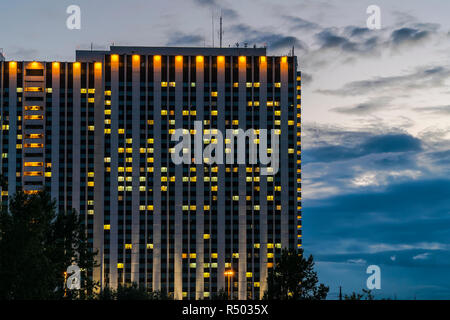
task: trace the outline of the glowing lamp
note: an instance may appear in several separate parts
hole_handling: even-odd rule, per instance
[[[197,56],[196,59],[197,64],[198,63],[202,63],[204,59],[204,57],[202,56]]]
[[[223,56],[218,56],[217,59],[219,63],[223,63],[225,61],[225,57]]]
[[[119,56],[117,54],[113,54],[112,56],[111,54],[111,61],[114,62],[118,62],[119,60]]]
[[[239,58],[239,62],[244,63],[246,62],[246,57],[244,56],[240,56]]]

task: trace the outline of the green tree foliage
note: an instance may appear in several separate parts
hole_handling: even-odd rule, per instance
[[[57,213],[55,201],[52,201],[49,192],[43,191],[30,196],[19,190],[9,201],[9,208],[2,208],[0,215],[0,299],[45,299],[78,298],[85,299],[93,297],[94,285],[87,275],[91,273],[94,266],[94,253],[88,249],[85,232],[80,216],[74,211],[66,213]],[[82,277],[81,290],[69,292],[64,287],[66,268],[74,262],[82,269]]]
[[[318,300],[325,299],[330,288],[322,284],[318,284],[318,279],[317,272],[314,271],[314,263],[313,258],[310,254],[309,259],[305,259],[303,255],[303,250],[298,251],[286,249],[282,251],[280,258],[273,269],[269,270],[268,279],[268,288],[264,295],[264,299],[288,300],[288,299],[299,300]]]

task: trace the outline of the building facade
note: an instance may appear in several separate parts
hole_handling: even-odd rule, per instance
[[[237,299],[260,299],[267,287],[267,274],[277,261],[283,248],[301,248],[301,80],[295,56],[267,56],[264,48],[186,48],[164,47],[113,47],[108,51],[77,51],[75,62],[0,61],[1,173],[8,181],[8,187],[1,190],[1,201],[5,205],[11,195],[21,188],[31,194],[46,187],[57,202],[59,212],[74,209],[84,217],[89,241],[100,263],[92,276],[103,286],[116,287],[120,284],[135,282],[154,291],[161,290],[179,299],[208,299],[222,290]],[[192,150],[198,151],[217,143],[219,135],[227,130],[253,130],[256,136],[246,140],[246,161],[250,156],[248,150],[251,143],[260,144],[259,130],[266,129],[279,136],[279,148],[275,149],[269,140],[266,145],[268,153],[279,159],[279,169],[262,174],[263,165],[259,163],[213,163],[200,152],[203,161],[194,160],[176,165],[172,157],[176,143],[171,138],[177,128],[192,134],[203,133],[200,144],[190,141]],[[224,139],[223,152],[238,157],[230,139]]]

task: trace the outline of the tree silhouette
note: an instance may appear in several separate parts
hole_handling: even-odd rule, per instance
[[[287,299],[300,300],[318,300],[325,299],[330,288],[322,284],[318,284],[318,278],[317,274],[314,270],[314,262],[311,254],[307,260],[303,256],[303,250],[288,250],[284,249],[279,260],[274,268],[269,270],[268,279],[268,288],[264,295],[264,299],[289,300]]]
[[[94,283],[88,277],[94,266],[94,253],[88,248],[84,228],[79,215],[74,211],[66,213],[57,213],[55,201],[52,201],[49,193],[45,191],[30,195],[20,191],[9,199],[9,208],[2,208],[0,215],[0,299],[46,299],[77,298],[86,299],[93,296]],[[82,271],[82,286],[83,290],[68,292],[64,289],[65,272],[67,267],[75,261]]]

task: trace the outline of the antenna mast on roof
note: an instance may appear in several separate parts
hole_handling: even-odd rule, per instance
[[[220,48],[222,48],[222,38],[223,34],[222,25],[222,13],[221,11],[220,20],[220,29],[219,34],[220,44]]]
[[[214,40],[215,36],[214,33],[214,9],[212,9],[212,47],[214,47]]]

